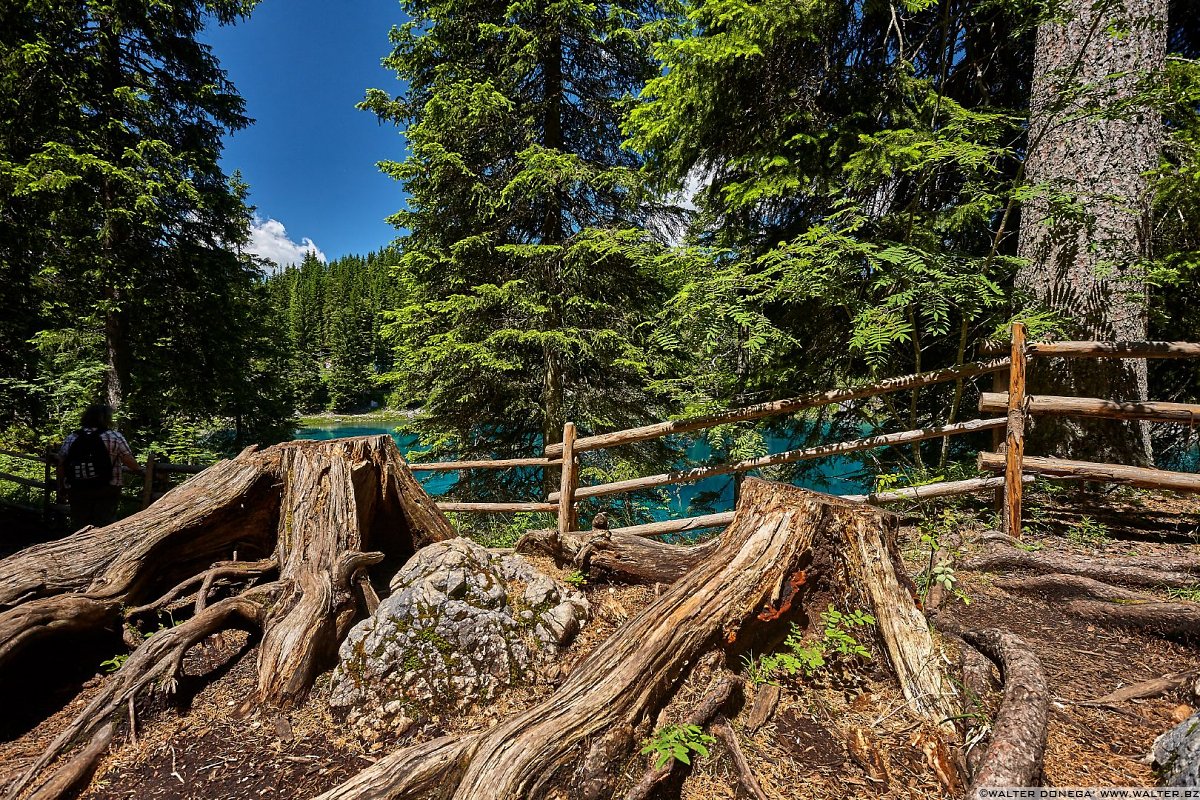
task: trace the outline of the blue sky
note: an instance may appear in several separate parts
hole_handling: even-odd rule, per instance
[[[250,19],[236,26],[209,29],[204,36],[244,98],[254,125],[227,138],[222,162],[227,172],[239,169],[250,186],[250,199],[260,218],[252,233],[257,252],[279,261],[298,260],[310,245],[330,260],[349,253],[365,253],[390,243],[398,233],[384,219],[404,205],[400,185],[377,170],[376,161],[403,159],[405,142],[397,127],[379,125],[373,115],[353,108],[369,86],[397,93],[403,85],[378,62],[389,51],[388,30],[406,19],[396,0],[263,0]]]

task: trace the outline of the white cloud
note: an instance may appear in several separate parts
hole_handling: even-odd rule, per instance
[[[299,264],[307,252],[312,252],[318,260],[324,263],[328,260],[325,255],[310,238],[304,237],[298,242],[294,241],[288,236],[284,224],[272,218],[263,219],[255,215],[250,225],[250,240],[246,248],[249,252],[270,260],[281,268],[291,264]]]

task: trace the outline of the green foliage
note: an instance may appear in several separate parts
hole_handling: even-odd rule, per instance
[[[856,659],[871,659],[871,652],[855,637],[854,630],[875,625],[876,621],[872,615],[858,609],[845,613],[837,611],[831,603],[821,614],[822,630],[820,638],[814,641],[806,641],[802,631],[793,624],[781,651],[755,659],[751,656],[744,657],[743,662],[748,679],[754,684],[769,683],[776,677],[802,675],[810,678],[824,670],[833,661],[847,662]]]
[[[101,662],[101,666],[104,667],[107,673],[114,673],[120,669],[128,659],[129,654],[125,653],[120,653],[107,660]]]
[[[449,516],[456,529],[482,546],[489,548],[512,548],[524,534],[532,530],[554,528],[557,524],[555,515],[544,513],[521,513],[510,516],[502,515],[451,514]]]
[[[578,587],[585,586],[588,582],[585,574],[578,570],[572,570],[564,579],[565,582],[573,586]]]
[[[277,323],[286,332],[287,384],[296,409],[303,413],[329,409],[336,412],[354,411],[386,399],[377,375],[391,366],[391,353],[382,336],[386,313],[405,301],[405,290],[395,271],[400,253],[389,248],[363,256],[346,256],[325,264],[310,251],[299,265],[287,267],[267,278],[267,290]],[[412,398],[400,398],[399,407],[411,405]]]
[[[673,759],[690,766],[692,753],[702,757],[708,757],[708,746],[714,742],[715,738],[703,732],[698,725],[667,725],[655,732],[640,751],[642,755],[655,754],[655,768],[661,768]]]
[[[1167,596],[1174,600],[1181,600],[1195,602],[1200,602],[1200,586],[1192,586],[1190,587],[1167,587],[1166,592]]]
[[[249,125],[241,99],[200,35],[205,24],[231,24],[251,13],[254,0],[179,3],[21,0],[2,12],[0,43],[0,277],[7,289],[0,321],[0,423],[28,446],[50,443],[77,424],[80,408],[103,397],[117,402],[123,425],[133,438],[156,438],[181,418],[223,418],[243,441],[277,431],[289,413],[279,401],[258,265],[242,251],[251,217],[242,180],[224,174],[219,163],[223,135]]]
[[[1084,515],[1076,522],[1070,525],[1067,530],[1067,537],[1070,542],[1078,546],[1095,548],[1103,545],[1109,539],[1109,530],[1104,524]]]
[[[649,344],[647,323],[667,297],[654,257],[662,249],[648,229],[647,191],[635,156],[621,146],[620,121],[624,107],[656,68],[648,52],[658,14],[651,4],[619,2],[496,5],[478,0],[406,0],[401,4],[411,20],[392,31],[393,52],[384,60],[407,87],[399,98],[372,88],[360,106],[404,127],[409,158],[381,166],[408,191],[408,204],[391,221],[406,231],[397,270],[408,294],[383,327],[395,361],[385,375],[394,395],[422,408],[406,428],[420,435],[430,458],[523,455],[558,439],[568,418],[585,430],[612,429],[663,415],[645,386],[659,356]],[[506,480],[506,491],[528,493],[541,480],[531,472],[464,475],[455,491],[473,495]]]

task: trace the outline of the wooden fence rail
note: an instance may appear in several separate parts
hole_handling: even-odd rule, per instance
[[[833,390],[806,396],[762,403],[684,420],[669,421],[618,431],[579,438],[574,443],[575,453],[613,447],[716,426],[729,423],[748,421],[913,389],[960,380],[1007,369],[1010,359],[1002,358],[983,362],[976,362],[934,371],[913,374],[887,379],[871,385]],[[561,443],[544,447],[545,456],[560,457],[563,452]]]
[[[1200,422],[1200,404],[1152,401],[1138,402],[1123,402],[1094,398],[1039,395],[1027,395],[1025,403],[1026,412],[1035,415],[1054,415],[1102,418],[1133,421],[1138,420],[1168,423],[1195,424]],[[981,394],[979,410],[984,413],[994,413],[1004,410],[1008,404],[1008,393],[985,392]]]
[[[994,418],[939,426],[923,429],[871,436],[849,441],[767,455],[730,464],[701,467],[579,488],[575,492],[575,498],[580,499],[636,491],[664,485],[694,482],[717,476],[882,447],[898,445],[986,430],[1005,428],[1006,418]],[[551,501],[557,501],[561,495],[556,492],[547,497]]]
[[[1121,465],[1042,457],[1027,456],[1023,460],[1022,471],[1026,472],[1080,480],[1121,484],[1146,488],[1196,493],[1200,491],[1200,474]],[[1007,469],[1002,455],[989,453],[979,453],[978,465],[981,470],[1000,471]]]
[[[1028,355],[1037,357],[1092,358],[1128,358],[1135,359],[1158,358],[1191,358],[1200,357],[1200,344],[1184,342],[1157,342],[1147,341],[1111,342],[1089,341],[1062,341],[1049,343],[1030,343],[1027,348]]]

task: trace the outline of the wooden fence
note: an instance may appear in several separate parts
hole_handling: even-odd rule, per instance
[[[1025,421],[1032,414],[1191,424],[1200,420],[1200,405],[1151,401],[1125,402],[1108,399],[1027,395],[1026,386],[1027,365],[1030,358],[1200,358],[1200,344],[1172,342],[1027,342],[1025,325],[1014,324],[1008,356],[892,378],[871,384],[762,403],[702,416],[579,437],[574,422],[565,424],[562,442],[546,446],[538,457],[412,463],[414,472],[454,472],[478,469],[561,468],[560,489],[542,500],[495,502],[438,501],[437,506],[446,512],[487,514],[531,512],[555,513],[560,534],[577,529],[577,504],[583,500],[687,483],[784,464],[993,430],[993,450],[979,454],[979,470],[1004,474],[861,495],[846,495],[850,499],[874,504],[995,491],[1006,531],[1020,536],[1023,485],[1039,475],[1200,493],[1200,475],[1139,467],[1025,456]],[[979,412],[995,416],[790,450],[732,463],[709,465],[587,486],[579,485],[579,455],[731,423],[759,420],[837,404],[948,383],[958,383],[989,374],[993,375],[993,391],[981,393]],[[613,529],[623,533],[648,536],[723,527],[733,519],[731,511]],[[44,481],[0,472],[0,479],[43,490],[45,512],[51,513],[55,457],[0,450],[0,454],[37,461],[44,465]],[[143,508],[161,496],[159,476],[202,471],[201,466],[157,462],[151,456],[142,490]]]
[[[785,415],[846,402],[961,381],[1009,370],[1010,358],[1004,357],[887,379],[877,383],[768,402],[687,419],[666,422],[577,438],[575,424],[565,424],[562,442],[545,447],[543,457],[411,464],[413,471],[458,471],[472,469],[536,468],[561,467],[560,487],[543,501],[497,502],[438,502],[443,511],[465,513],[555,512],[561,534],[576,529],[576,505],[583,500],[700,481],[711,477],[748,472],[755,469],[990,430],[1001,431],[1009,424],[1006,416],[937,425],[920,429],[862,437],[857,439],[776,453],[731,463],[704,466],[583,487],[578,479],[580,454],[728,424]],[[872,503],[886,503],[907,499],[941,497],[996,490],[1004,485],[1004,479],[984,477],[865,495],[853,495],[849,498]],[[620,533],[648,536],[722,527],[732,519],[732,511],[663,521],[614,529]]]
[[[1200,405],[1154,401],[1128,402],[1097,398],[1029,395],[1026,391],[1027,364],[1030,358],[1090,358],[1103,359],[1200,358],[1200,344],[1180,342],[1109,342],[1075,341],[1044,343],[1027,343],[1025,326],[1017,322],[1012,328],[1008,392],[982,392],[979,405],[980,413],[1007,413],[1004,453],[980,453],[978,460],[980,470],[1004,473],[1003,522],[1006,532],[1019,538],[1022,527],[1023,476],[1031,474],[1186,492],[1200,492],[1200,475],[1141,467],[1025,455],[1025,421],[1032,415],[1047,415],[1193,425],[1200,420]]]
[[[26,510],[42,512],[44,521],[50,523],[54,514],[64,514],[70,509],[67,505],[54,502],[58,491],[56,469],[58,462],[57,452],[51,451],[41,455],[19,451],[0,449],[0,454],[11,458],[38,463],[42,469],[42,479],[35,479],[0,471],[0,480],[39,490],[42,496],[41,508],[30,508]],[[176,474],[192,475],[205,470],[205,465],[179,464],[158,460],[151,454],[147,459],[141,493],[141,507],[145,508],[169,489],[169,476]]]
[[[543,457],[412,464],[416,471],[562,467],[561,488],[542,501],[486,503],[438,502],[442,510],[465,513],[551,512],[557,514],[559,532],[575,530],[578,501],[691,482],[778,465],[989,430],[993,431],[993,451],[979,454],[979,469],[1004,474],[861,495],[846,495],[850,499],[875,504],[994,491],[1006,531],[1020,536],[1022,487],[1037,475],[1186,491],[1200,491],[1200,475],[1145,468],[1024,456],[1026,417],[1041,414],[1189,424],[1200,420],[1200,405],[1158,402],[1121,402],[1107,399],[1031,396],[1024,391],[1029,358],[1200,358],[1200,344],[1173,342],[1027,342],[1025,325],[1013,324],[1009,355],[954,367],[887,379],[877,383],[758,404],[703,416],[578,437],[573,423],[566,424],[562,443],[545,446]],[[980,413],[994,416],[776,453],[732,463],[710,465],[594,485],[579,485],[579,454],[705,429],[723,424],[763,419],[873,397],[993,374],[993,391],[981,392]],[[613,529],[623,533],[648,536],[722,527],[732,521],[731,511]]]

